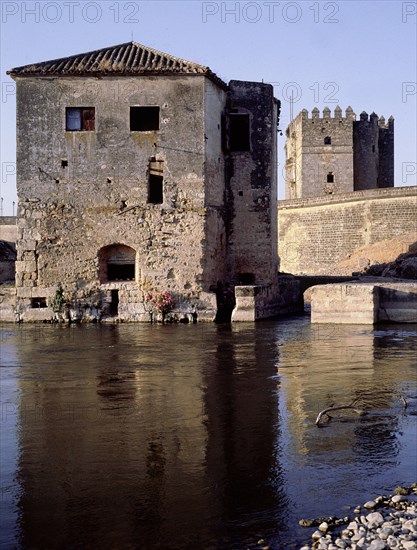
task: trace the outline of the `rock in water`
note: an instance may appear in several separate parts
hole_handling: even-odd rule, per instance
[[[367,502],[362,506],[367,509],[371,509],[375,508],[376,504],[376,502],[372,500]]]
[[[411,490],[405,487],[399,486],[394,490],[395,494],[400,495],[409,495],[410,491]]]

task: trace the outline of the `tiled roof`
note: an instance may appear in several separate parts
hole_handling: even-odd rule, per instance
[[[120,76],[161,75],[205,75],[223,87],[227,85],[207,67],[182,59],[142,45],[132,41],[126,43],[68,57],[17,67],[6,72],[12,76],[109,76],[115,75]]]

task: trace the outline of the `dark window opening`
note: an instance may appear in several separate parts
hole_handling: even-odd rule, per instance
[[[136,251],[131,247],[121,244],[114,244],[112,245],[106,246],[99,250],[98,255],[99,264],[98,275],[101,284],[113,281],[134,281],[136,277],[135,269],[136,261]]]
[[[132,106],[130,109],[130,131],[154,131],[159,130],[159,107],[149,106],[143,107],[139,107]]]
[[[324,144],[326,145],[330,145],[331,143],[331,138],[330,136],[326,136],[324,139]]]
[[[372,145],[372,152],[375,152],[375,145]]]
[[[119,291],[112,288],[111,293],[111,300],[109,309],[110,313],[110,315],[115,316],[119,315],[118,314],[119,298]]]
[[[66,131],[95,131],[95,107],[66,107]]]
[[[151,174],[149,175],[148,190],[148,203],[157,204],[163,204],[163,177],[157,175]]]
[[[115,264],[109,263],[107,265],[107,281],[129,281],[135,279],[135,264],[125,264],[119,263]]]
[[[250,151],[250,131],[249,114],[229,114],[229,121],[230,151]]]
[[[246,273],[239,273],[239,283],[243,285],[251,285],[255,283],[255,275],[252,273],[248,273],[244,272]]]
[[[329,172],[327,175],[327,183],[334,183],[334,176],[332,172]]]
[[[47,306],[46,298],[44,297],[37,297],[31,299],[31,308],[46,308]]]
[[[66,159],[62,159],[61,162],[61,167],[64,168],[68,167],[68,161]]]

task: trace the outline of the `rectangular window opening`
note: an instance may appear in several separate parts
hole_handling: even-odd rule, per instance
[[[324,144],[326,145],[330,145],[331,143],[331,138],[330,136],[326,136],[324,139]]]
[[[31,298],[31,308],[46,308],[47,306],[47,304],[46,297],[34,297],[36,298]]]
[[[149,174],[148,191],[148,203],[157,204],[163,204],[163,177],[158,175],[151,174]]]
[[[333,173],[328,173],[327,178],[327,183],[334,183],[334,177]]]
[[[66,131],[95,131],[95,107],[66,107]]]
[[[250,151],[250,123],[248,114],[236,114],[232,113],[234,114],[229,114],[229,129],[230,147],[230,151]]]
[[[107,281],[131,281],[135,279],[135,264],[113,264],[109,263],[107,266]]]
[[[160,108],[156,106],[130,106],[130,131],[155,131],[159,130],[159,114]]]

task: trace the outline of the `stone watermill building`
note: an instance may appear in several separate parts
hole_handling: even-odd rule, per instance
[[[7,72],[17,83],[17,185],[19,202],[16,275],[16,294],[18,317],[24,320],[50,319],[54,314],[51,306],[60,287],[72,316],[79,319],[115,318],[128,321],[150,321],[146,293],[168,291],[175,297],[177,314],[185,318],[193,313],[199,320],[213,320],[222,304],[224,289],[230,289],[236,300],[234,319],[255,319],[288,309],[289,300],[283,298],[289,283],[277,278],[277,213],[276,146],[279,105],[269,84],[239,81],[224,82],[207,67],[180,59],[133,42],[63,58],[15,68]]]

